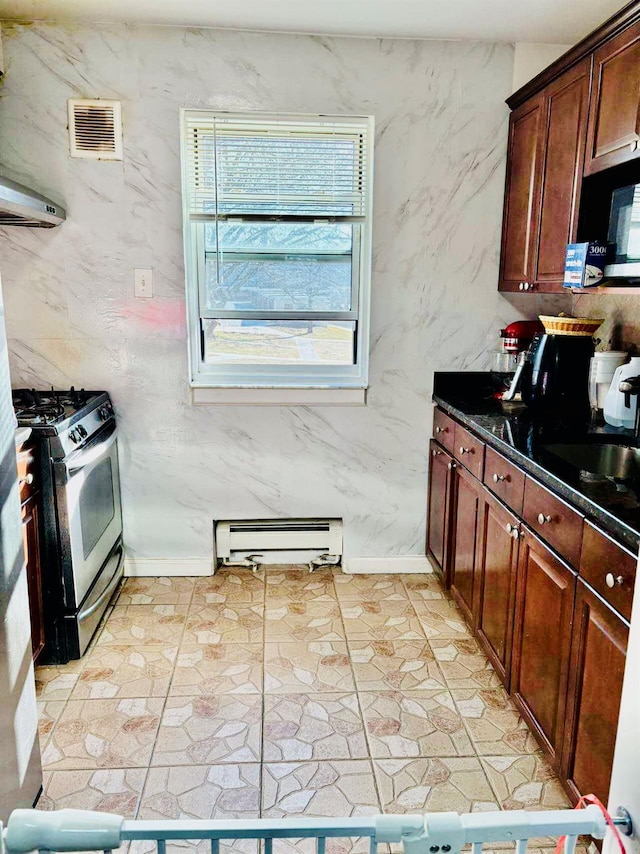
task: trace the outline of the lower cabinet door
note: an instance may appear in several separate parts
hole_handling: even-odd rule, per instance
[[[572,642],[566,731],[562,767],[563,775],[567,780],[573,796],[576,801],[581,794],[595,793],[600,800],[607,804],[620,706],[628,636],[628,626],[624,620],[579,580],[577,589]]]
[[[447,453],[435,442],[431,439],[430,446],[430,457],[428,499],[427,534],[427,552],[435,561],[437,570],[442,574],[445,585],[449,587],[449,579],[447,573],[448,527],[450,480],[452,457]]]
[[[451,591],[470,624],[475,627],[475,616],[477,612],[476,599],[479,593],[477,567],[477,536],[479,529],[479,522],[482,486],[471,474],[458,464],[454,462],[452,472],[451,502],[452,514],[450,554]]]
[[[521,533],[516,596],[513,654],[511,673],[511,693],[514,701],[538,738],[555,767],[559,767],[564,728],[576,574],[571,568],[552,553],[527,527]]]
[[[513,630],[513,618],[519,546],[519,520],[489,493],[485,492],[483,500],[484,507],[480,517],[479,551],[478,564],[479,592],[477,634],[480,642],[508,690]]]
[[[39,521],[37,496],[33,496],[22,505],[22,523],[23,545],[27,575],[33,659],[36,661],[45,644],[43,606],[42,578],[39,545]]]

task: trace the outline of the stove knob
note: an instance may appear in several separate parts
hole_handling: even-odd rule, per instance
[[[71,430],[69,433],[69,437],[73,442],[77,444],[80,440],[80,436],[78,434],[76,430]]]
[[[81,439],[82,439],[86,438],[88,434],[86,429],[85,429],[83,425],[79,425],[77,429],[77,433],[78,433]]]

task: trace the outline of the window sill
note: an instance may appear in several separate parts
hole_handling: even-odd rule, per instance
[[[250,388],[228,387],[208,387],[196,386],[191,388],[191,401],[193,405],[246,405],[307,406],[362,405],[366,405],[366,388]]]

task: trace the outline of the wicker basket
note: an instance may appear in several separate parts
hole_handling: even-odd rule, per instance
[[[593,336],[604,320],[580,317],[558,316],[541,316],[538,317],[542,323],[547,334],[555,335],[576,336]]]

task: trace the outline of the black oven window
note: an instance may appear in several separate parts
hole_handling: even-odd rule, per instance
[[[93,468],[83,484],[81,498],[79,503],[80,509],[82,537],[84,555],[85,561],[115,516],[114,492],[111,459],[107,458]]]

